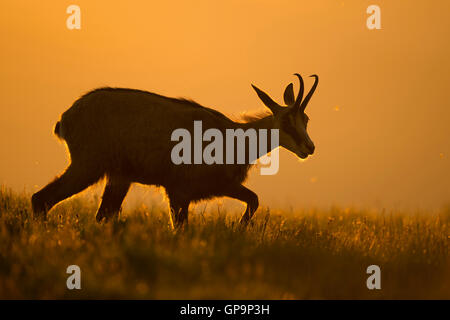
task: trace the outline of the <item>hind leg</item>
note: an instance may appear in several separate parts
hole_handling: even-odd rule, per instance
[[[34,217],[44,218],[45,220],[48,211],[55,205],[61,201],[71,196],[80,192],[96,182],[100,179],[101,175],[96,175],[91,173],[85,168],[71,164],[61,176],[57,178],[42,189],[34,194],[33,195],[31,200],[33,213]]]
[[[180,199],[180,198],[174,195],[169,194],[170,210],[171,223],[173,228],[177,229],[188,223],[188,210],[190,202],[189,200]]]
[[[106,222],[107,221],[114,216],[118,214],[121,208],[122,203],[130,187],[131,183],[127,181],[123,181],[119,179],[116,179],[109,177],[103,194],[102,201],[97,213],[96,218],[97,222],[101,222],[104,218]]]

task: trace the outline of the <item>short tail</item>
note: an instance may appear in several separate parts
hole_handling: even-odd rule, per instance
[[[62,135],[61,134],[61,123],[62,122],[58,121],[55,126],[54,131],[54,133],[58,138],[63,139]]]

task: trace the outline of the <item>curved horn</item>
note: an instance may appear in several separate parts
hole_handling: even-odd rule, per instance
[[[295,109],[299,108],[302,100],[303,99],[304,87],[304,83],[302,78],[300,74],[296,73],[294,75],[298,77],[300,82],[300,86],[298,94],[294,104],[293,107]]]
[[[285,104],[288,105],[292,105],[295,101],[293,88],[293,84],[291,82],[286,88],[283,95]]]
[[[283,108],[274,101],[264,92],[252,84],[253,89],[255,90],[258,96],[263,102],[272,112],[274,114],[281,110]]]
[[[315,81],[311,89],[305,98],[302,102],[300,106],[300,110],[303,111],[304,111],[315,90],[318,84],[318,80],[319,80],[317,75],[312,75],[309,77],[314,77],[315,79]]]

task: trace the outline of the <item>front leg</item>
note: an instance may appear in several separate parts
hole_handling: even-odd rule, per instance
[[[190,201],[182,198],[177,193],[171,192],[167,192],[169,200],[169,207],[171,220],[171,224],[173,229],[178,229],[188,224],[188,210]]]
[[[251,219],[254,213],[258,209],[259,203],[258,196],[254,192],[242,185],[238,185],[230,189],[223,195],[240,200],[246,203],[247,207],[240,221],[241,225],[247,225]]]
[[[97,212],[96,218],[97,222],[106,221],[110,220],[113,216],[118,216],[119,212],[120,212],[122,203],[130,187],[131,183],[127,181],[123,181],[112,177],[108,177],[108,178],[102,198],[101,204]]]

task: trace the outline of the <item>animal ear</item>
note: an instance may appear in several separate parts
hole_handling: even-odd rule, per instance
[[[289,106],[290,105],[294,104],[295,100],[294,96],[293,85],[291,82],[286,88],[284,92],[284,100],[285,104]]]
[[[264,92],[252,84],[253,89],[255,90],[258,96],[263,102],[272,112],[274,114],[280,112],[283,107],[282,107],[279,105],[274,101]]]

